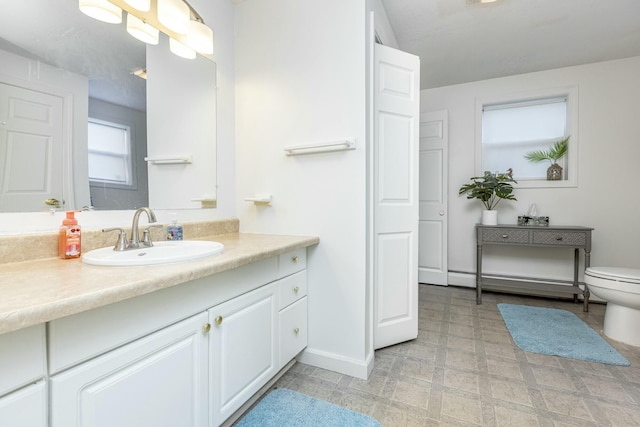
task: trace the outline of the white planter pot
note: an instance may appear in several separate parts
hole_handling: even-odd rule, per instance
[[[498,223],[497,217],[498,213],[496,210],[484,210],[482,211],[481,224],[484,225],[497,225]]]

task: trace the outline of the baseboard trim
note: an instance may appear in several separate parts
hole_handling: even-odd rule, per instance
[[[366,380],[373,369],[374,363],[374,353],[370,352],[368,356],[365,360],[360,360],[349,358],[333,353],[311,348],[307,348],[296,358],[300,362],[312,366],[329,370],[361,379]]]
[[[449,285],[474,288],[476,287],[476,279],[475,274],[469,273],[449,272],[447,276],[448,283]]]

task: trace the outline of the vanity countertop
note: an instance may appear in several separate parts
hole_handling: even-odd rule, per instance
[[[127,267],[109,267],[86,265],[79,259],[63,260],[56,258],[10,263],[0,265],[0,334],[17,330],[166,288],[275,256],[293,250],[314,245],[320,241],[317,237],[234,233],[199,238],[198,240],[212,240],[225,244],[224,253],[215,256],[184,262],[149,266]]]

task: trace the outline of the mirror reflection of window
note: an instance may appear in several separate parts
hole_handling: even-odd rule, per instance
[[[88,126],[88,157],[89,179],[93,182],[116,184],[127,186],[132,186],[132,165],[130,127],[95,119],[89,119]]]
[[[503,172],[510,168],[514,170],[514,178],[519,181],[534,180],[546,180],[548,164],[544,163],[534,163],[527,160],[525,154],[532,151],[547,150],[557,141],[566,137],[568,128],[567,121],[568,96],[560,96],[522,101],[490,104],[484,104],[482,110],[482,166],[483,170],[495,172]],[[567,169],[566,158],[562,158],[559,162],[566,174]]]

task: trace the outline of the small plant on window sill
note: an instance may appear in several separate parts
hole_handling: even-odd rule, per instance
[[[531,162],[538,163],[546,160],[551,162],[551,164],[547,170],[547,180],[563,180],[563,168],[556,162],[566,155],[568,148],[568,143],[570,136],[567,136],[566,138],[556,141],[548,151],[539,150],[526,153],[524,157]]]

